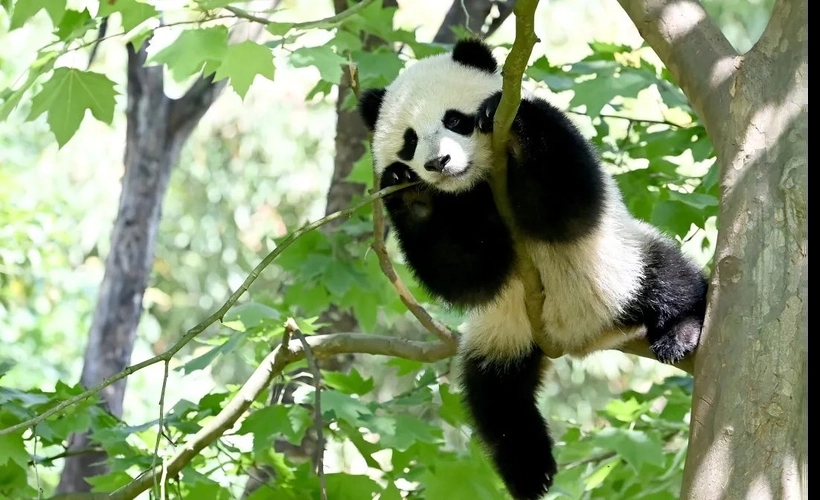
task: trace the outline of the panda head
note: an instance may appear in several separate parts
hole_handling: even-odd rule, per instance
[[[492,158],[489,134],[478,134],[475,125],[476,114],[481,103],[492,94],[501,89],[501,79],[496,62],[489,47],[481,41],[472,39],[457,42],[452,52],[422,59],[406,69],[386,88],[370,89],[362,92],[358,105],[359,112],[372,133],[372,153],[376,172],[380,174],[390,165],[398,162],[408,165],[423,181],[443,191],[456,192],[469,189],[490,171]]]

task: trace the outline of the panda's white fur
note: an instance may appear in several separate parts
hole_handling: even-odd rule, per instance
[[[423,180],[445,191],[456,191],[468,189],[484,175],[492,162],[489,138],[475,136],[465,137],[448,130],[441,125],[441,115],[445,102],[447,109],[456,109],[466,114],[475,113],[477,106],[492,92],[501,88],[501,77],[472,67],[453,64],[450,54],[442,54],[418,61],[387,87],[387,91],[377,126],[373,132],[372,151],[375,168],[379,174],[391,163],[396,160],[396,152],[402,148],[404,130],[411,126],[418,133],[418,148],[413,159],[406,162]],[[441,154],[449,154],[454,157],[449,166],[456,173],[467,170],[468,163],[472,161],[473,167],[463,176],[438,175],[424,169],[423,165],[426,160]],[[418,93],[420,88],[428,88],[436,90],[420,100]]]
[[[502,82],[490,48],[475,39],[458,42],[451,53],[426,58],[409,67],[385,89],[369,89],[360,98],[359,109],[372,134],[372,150],[375,169],[381,175],[381,187],[417,180],[423,181],[383,200],[408,265],[429,292],[468,312],[459,351],[466,408],[513,498],[533,500],[547,491],[557,470],[547,425],[537,408],[535,396],[547,360],[535,343],[526,311],[523,285],[517,275],[512,239],[494,204],[487,180],[492,164],[490,132]],[[550,342],[569,354],[580,355],[615,346],[639,336],[646,336],[660,361],[677,361],[696,347],[705,310],[706,280],[699,268],[681,254],[675,243],[651,226],[630,216],[613,178],[605,172],[591,146],[563,113],[537,97],[523,99],[512,128],[508,154],[508,194],[524,244],[539,272],[545,293],[541,320]]]

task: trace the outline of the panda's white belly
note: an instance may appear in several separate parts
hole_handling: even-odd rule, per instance
[[[581,241],[566,245],[528,244],[531,257],[539,270],[545,293],[542,317],[544,331],[549,343],[565,353],[582,354],[604,348],[613,347],[641,333],[635,329],[623,330],[616,327],[613,322],[621,313],[626,303],[635,295],[641,282],[643,265],[642,247],[647,234],[641,226],[629,224],[624,228],[622,221],[614,232],[612,226]],[[533,341],[530,324],[526,312],[523,283],[517,279],[512,279],[498,299],[488,306],[471,312],[464,329],[463,349],[478,351],[488,357],[510,358],[529,350]]]

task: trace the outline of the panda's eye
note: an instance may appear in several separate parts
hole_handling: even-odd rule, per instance
[[[445,128],[461,135],[469,135],[473,132],[474,126],[474,120],[472,116],[451,109],[446,111],[442,119],[442,122]]]
[[[411,127],[405,130],[403,137],[403,144],[401,150],[397,154],[399,158],[405,161],[409,161],[413,159],[418,141],[418,137],[416,133]]]

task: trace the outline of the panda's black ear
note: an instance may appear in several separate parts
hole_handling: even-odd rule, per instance
[[[368,89],[361,93],[358,103],[358,110],[366,125],[371,132],[375,129],[375,127],[386,90],[385,88],[376,88],[374,89]]]
[[[473,38],[458,41],[455,45],[453,50],[452,57],[454,61],[469,66],[491,73],[495,73],[497,69],[497,62],[493,56],[491,48],[484,42],[478,39]]]

